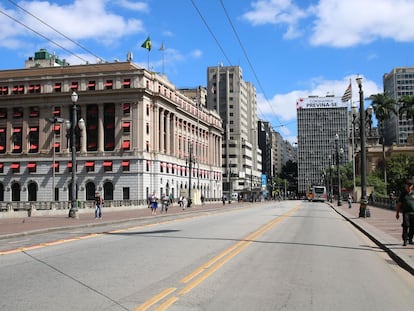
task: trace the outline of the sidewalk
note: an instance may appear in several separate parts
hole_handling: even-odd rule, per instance
[[[185,216],[195,212],[199,213],[226,208],[242,207],[247,205],[251,206],[252,203],[246,202],[241,202],[223,205],[221,202],[215,202],[202,205],[194,205],[190,208],[184,210],[176,204],[169,208],[167,214],[160,214],[160,207],[157,211],[157,216],[151,215],[151,211],[146,207],[132,207],[121,210],[113,208],[103,208],[103,220],[96,220],[94,217],[94,210],[90,209],[79,214],[79,218],[75,219],[69,218],[66,211],[59,215],[39,216],[12,218],[0,218],[0,240],[5,239],[27,235],[35,233],[49,232],[68,229],[100,226],[137,220],[144,221],[151,221],[156,217],[180,214]],[[395,215],[395,211],[386,209],[369,206],[371,217],[365,218],[359,218],[359,204],[354,204],[349,210],[347,202],[343,202],[342,206],[337,206],[337,202],[327,203],[335,210],[389,254],[392,259],[409,272],[414,275],[414,245],[402,246],[401,229],[401,218],[396,220]]]
[[[369,206],[371,217],[363,218],[359,218],[359,204],[355,203],[353,204],[350,210],[346,201],[341,206],[337,206],[337,202],[329,203],[333,209],[334,209],[378,245],[382,249],[387,252],[392,259],[414,276],[414,245],[402,246],[402,229],[401,225],[402,219],[401,213],[399,221],[395,218],[396,212],[393,210]]]

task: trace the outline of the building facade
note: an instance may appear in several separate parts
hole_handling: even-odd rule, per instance
[[[217,112],[199,108],[193,100],[183,95],[167,78],[128,62],[93,64],[74,66],[55,66],[43,67],[33,60],[35,66],[31,68],[0,71],[0,201],[38,201],[68,202],[71,197],[71,170],[76,169],[77,179],[77,196],[80,201],[93,199],[95,191],[100,191],[106,200],[145,200],[153,191],[159,196],[164,193],[177,197],[187,193],[190,186],[194,195],[202,195],[206,198],[220,198],[222,194],[222,122]],[[70,134],[65,128],[65,124],[72,119],[73,104],[70,97],[74,91],[80,96],[76,104],[78,124],[85,124],[84,128],[76,127],[76,143],[77,155],[76,168],[72,167],[70,144]],[[199,161],[189,172],[189,159]],[[199,150],[196,159],[192,150]]]
[[[384,93],[395,100],[397,103],[397,111],[402,106],[398,102],[399,99],[404,96],[414,96],[414,67],[399,67],[391,69],[391,72],[383,75],[383,81]],[[395,143],[398,145],[406,145],[408,142],[409,136],[414,134],[414,126],[412,120],[408,121],[405,115],[401,116],[393,114],[389,120],[385,121],[384,128],[385,144],[389,146]]]
[[[297,99],[298,150],[298,191],[302,194],[306,193],[309,188],[314,185],[327,185],[330,176],[328,176],[330,169],[336,162],[336,143],[338,144],[339,164],[341,165],[349,162],[349,153],[347,152],[349,148],[348,135],[348,110],[347,103],[343,103],[340,98],[334,97],[310,97]],[[335,141],[336,134],[338,134],[338,142]]]
[[[223,121],[224,132],[223,141],[223,151],[222,158],[224,178],[224,187],[223,191],[228,195],[235,193],[246,199],[256,199],[260,196],[262,189],[262,182],[261,178],[262,170],[262,155],[258,145],[257,114],[257,103],[255,87],[250,83],[243,80],[242,69],[238,66],[219,66],[217,67],[208,67],[207,72],[207,88],[208,92],[207,99],[207,108],[215,111],[219,114]]]

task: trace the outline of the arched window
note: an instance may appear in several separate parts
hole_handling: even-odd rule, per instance
[[[27,190],[28,188],[28,201],[37,201],[37,194],[38,188],[36,183],[34,182],[30,182],[28,185]]]
[[[12,201],[20,201],[20,195],[21,189],[20,184],[16,183],[13,183],[11,187],[12,193]]]
[[[96,187],[94,183],[92,182],[87,182],[86,185],[86,200],[94,200],[95,198]]]

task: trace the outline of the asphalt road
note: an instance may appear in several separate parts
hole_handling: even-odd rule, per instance
[[[384,252],[333,210],[324,204],[295,201],[286,201],[281,203],[270,202],[249,208],[237,208],[215,213],[205,213],[182,219],[167,218],[155,223],[128,223],[99,232],[74,231],[53,243],[38,244],[29,249],[0,256],[0,310],[239,310],[410,310],[414,304],[414,277],[396,265]]]

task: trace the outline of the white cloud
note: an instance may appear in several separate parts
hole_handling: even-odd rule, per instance
[[[149,10],[148,4],[144,2],[140,2],[124,0],[119,0],[118,3],[120,6],[130,10],[146,12],[150,11]]]
[[[82,1],[84,0],[75,0],[73,4],[61,5],[45,1],[34,1],[20,2],[19,5],[36,17],[46,23],[73,40],[92,39],[103,42],[107,44],[111,44],[120,38],[131,34],[135,34],[144,31],[142,21],[134,18],[128,19],[116,14],[108,12],[105,6],[106,1],[94,0]],[[61,40],[65,47],[72,47],[74,44],[65,39],[55,31],[35,18],[17,8],[14,10],[8,10],[8,13],[32,30],[17,25],[15,21],[3,16],[0,19],[0,28],[13,30],[8,32],[2,31],[2,40],[0,41],[13,39],[11,46],[6,46],[3,41],[2,46],[12,48],[16,45],[15,41],[19,40],[24,44],[28,37],[33,37],[40,38],[35,32],[39,33],[51,40],[56,41]]]
[[[377,39],[388,38],[398,41],[410,41],[414,40],[414,29],[412,26],[411,20],[414,13],[414,2],[407,0],[349,0],[345,1],[339,0],[320,0],[315,12],[316,14],[316,19],[310,41],[313,45],[325,45],[339,47],[345,47],[372,42]]]
[[[241,16],[255,26],[268,24],[281,25],[288,25],[288,28],[284,35],[285,38],[291,39],[299,36],[300,32],[297,27],[300,20],[308,16],[309,13],[307,9],[303,9],[293,4],[291,0],[260,0],[252,3],[252,10]]]

